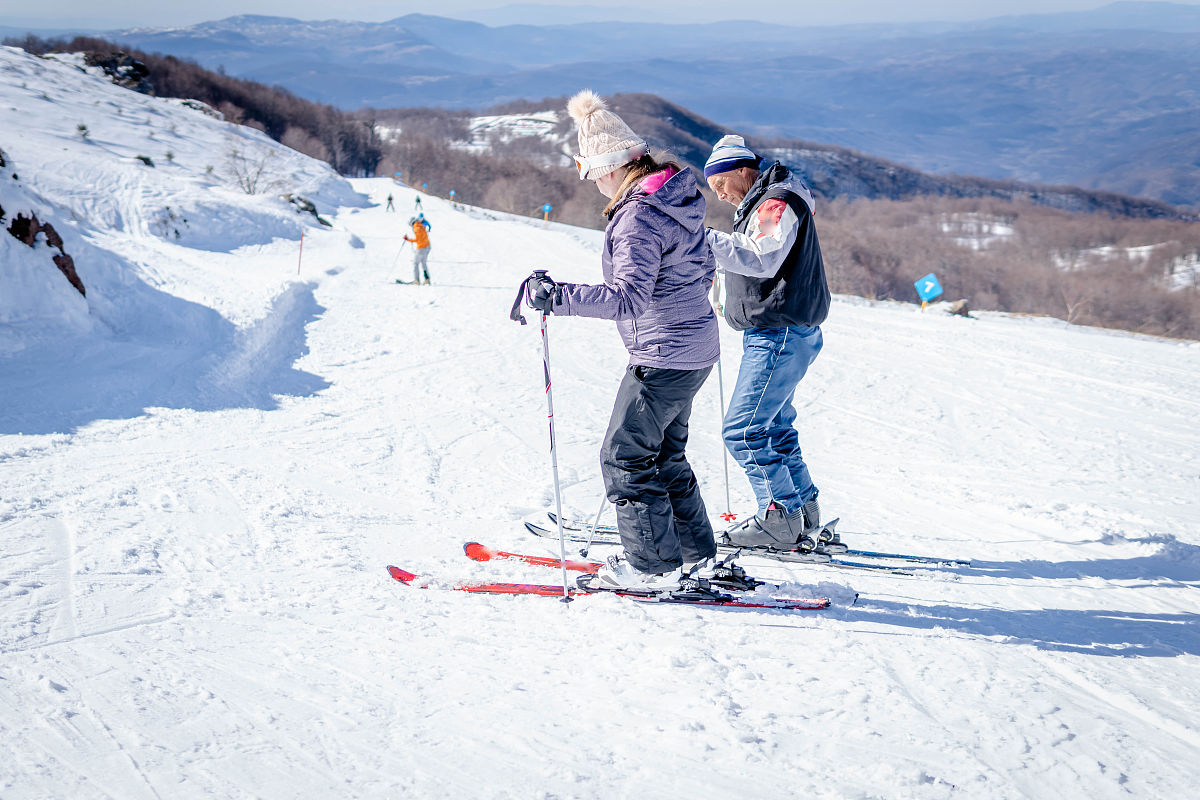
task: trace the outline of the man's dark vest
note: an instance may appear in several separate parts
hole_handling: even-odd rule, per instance
[[[727,322],[736,330],[798,326],[818,326],[826,320],[830,304],[830,296],[819,243],[811,210],[802,197],[777,184],[789,177],[789,171],[777,162],[759,176],[734,218],[734,232],[745,233],[751,220],[751,212],[767,199],[783,199],[797,216],[798,224],[796,240],[777,273],[769,278],[753,278],[726,271],[724,275],[726,286],[725,315]]]

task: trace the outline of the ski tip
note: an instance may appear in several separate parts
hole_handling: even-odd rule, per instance
[[[464,545],[464,552],[467,557],[476,561],[490,561],[492,557],[492,553],[490,549],[478,542],[469,542]]]
[[[777,606],[767,606],[781,608],[787,610],[822,610],[830,608],[832,604],[830,598],[812,598],[814,599],[794,600],[785,599],[779,600]]]
[[[409,584],[417,578],[417,575],[406,571],[392,565],[388,565],[387,570],[391,577],[400,582],[405,584]]]

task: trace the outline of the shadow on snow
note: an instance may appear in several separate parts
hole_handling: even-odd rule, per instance
[[[1172,657],[1182,654],[1200,654],[1200,613],[1149,613],[1115,610],[1097,610],[976,608],[887,601],[864,597],[854,606],[833,609],[832,613],[848,621],[862,621],[918,629],[944,629],[984,637],[1001,637],[1005,643],[1034,645],[1040,649],[1108,656]],[[1170,587],[1172,582],[1191,588],[1200,587],[1200,546],[1181,542],[1171,535],[1149,535],[1138,538],[1124,538],[1107,543],[1157,544],[1154,554],[1121,559],[1100,559],[1054,562],[1041,560],[999,562],[973,561],[970,568],[947,570],[961,575],[1012,580],[1097,579],[1126,582],[1115,588]]]
[[[1156,553],[1138,557],[1068,561],[1029,560],[1004,562],[972,561],[972,568],[962,574],[983,573],[991,577],[1015,579],[1077,579],[1096,578],[1120,581],[1148,581],[1158,585],[1165,580],[1200,586],[1200,546],[1178,541],[1173,535],[1153,534],[1138,538],[1120,537],[1119,544],[1158,545]]]
[[[309,396],[330,386],[319,376],[293,368],[294,362],[308,353],[306,326],[325,312],[313,296],[314,285],[296,283],[275,298],[266,316],[245,328],[239,328],[211,308],[152,290],[158,296],[138,319],[137,328],[36,344],[0,362],[0,381],[5,399],[0,406],[0,434],[40,434],[70,432],[97,420],[137,418],[154,407],[208,411],[238,408],[277,409],[279,396]],[[135,318],[117,308],[116,318]]]
[[[1028,644],[1044,650],[1122,657],[1172,657],[1184,654],[1200,655],[1200,613],[1148,613],[1113,610],[1099,610],[971,608],[886,601],[863,598],[854,607],[830,609],[833,614],[846,621],[859,621],[923,630],[942,629],[983,637],[1001,637],[1005,644]]]

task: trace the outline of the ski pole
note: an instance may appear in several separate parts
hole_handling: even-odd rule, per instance
[[[543,361],[549,425],[550,451],[560,548],[560,561],[562,569],[563,595],[561,602],[567,603],[571,602],[566,566],[565,539],[561,506],[561,492],[557,460],[551,375],[550,370],[550,355],[547,326],[547,313],[541,312],[540,324],[543,347]],[[526,279],[518,293],[509,317],[523,325],[527,322],[519,310],[523,296],[532,305],[529,293],[529,279]],[[537,270],[530,276],[539,278],[547,275],[545,270]]]
[[[722,448],[724,472],[724,484],[726,500],[726,512],[720,516],[726,523],[731,522],[736,518],[731,509],[729,474],[729,452],[724,443],[723,426],[726,413],[723,380],[722,359],[718,358],[717,365],[722,426],[720,439]],[[710,301],[718,317],[724,317],[722,284],[723,284],[722,272],[718,270],[714,275],[710,297]]]
[[[408,242],[409,241],[405,240],[401,244],[394,258],[391,266],[389,270],[392,276],[394,278],[396,263]]]
[[[607,497],[603,494],[600,506],[594,519],[588,534],[588,538],[585,546],[580,552],[581,557],[587,558],[591,547],[604,509],[607,503]]]
[[[721,445],[723,454],[724,472],[724,483],[726,502],[726,512],[720,516],[726,522],[732,522],[735,517],[731,510],[729,472],[729,457],[728,448],[724,446],[723,431],[723,422],[726,414],[723,384],[723,372],[720,358],[717,362],[722,428]]]

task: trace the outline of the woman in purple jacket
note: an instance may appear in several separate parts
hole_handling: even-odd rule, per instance
[[[704,234],[705,202],[693,174],[673,164],[658,164],[649,154],[647,145],[590,90],[572,97],[567,109],[579,128],[579,178],[594,180],[601,193],[610,198],[602,264],[604,284],[556,284],[546,276],[531,294],[534,307],[545,312],[614,320],[630,356],[600,453],[607,498],[614,503],[625,558],[612,557],[591,582],[596,588],[678,589],[684,563],[690,567],[715,555],[714,534],[693,472],[684,455],[693,399],[719,357],[718,322],[708,300],[716,266]]]

